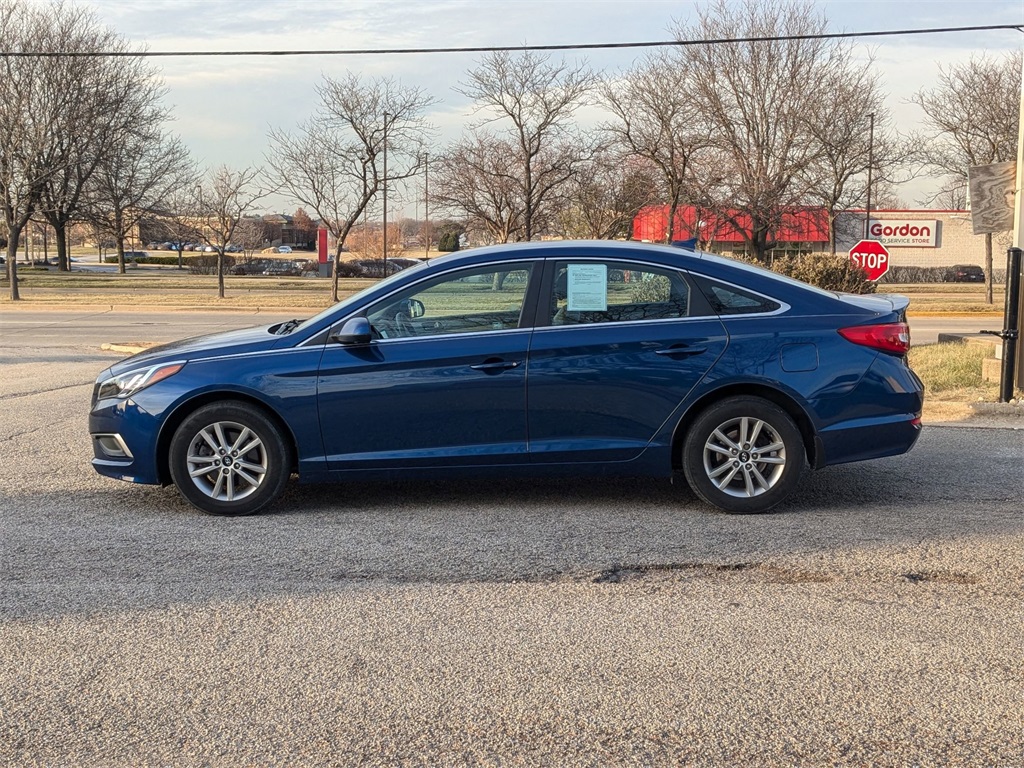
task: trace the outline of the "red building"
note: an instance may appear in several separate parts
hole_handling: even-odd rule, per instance
[[[702,247],[710,246],[721,252],[743,252],[746,248],[741,230],[751,227],[750,217],[736,211],[723,217],[694,206],[680,206],[676,211],[673,230],[673,240],[683,240],[696,237]],[[776,250],[799,252],[825,251],[829,241],[828,217],[825,209],[818,207],[797,208],[783,214],[781,224],[768,240],[778,243]],[[669,205],[643,207],[633,221],[633,239],[652,242],[665,242],[668,225]]]

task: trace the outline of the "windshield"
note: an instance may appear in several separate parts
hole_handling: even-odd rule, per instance
[[[402,275],[425,266],[429,262],[422,262],[398,271],[383,279],[329,306],[313,316],[303,321],[291,330],[295,332],[312,326],[328,316],[338,312],[345,315],[346,307],[356,304],[364,294],[397,281]]]

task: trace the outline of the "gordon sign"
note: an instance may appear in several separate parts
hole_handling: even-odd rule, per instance
[[[870,239],[876,240],[887,247],[937,247],[938,220],[909,220],[887,219],[885,220],[871,220],[868,231]]]

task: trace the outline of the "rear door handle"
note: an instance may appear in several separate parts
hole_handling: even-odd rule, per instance
[[[508,361],[497,359],[489,359],[482,363],[469,366],[473,370],[482,371],[488,373],[496,373],[503,370],[514,369],[520,365],[520,361]]]
[[[667,348],[655,350],[656,354],[671,357],[681,357],[692,356],[704,353],[709,349],[705,346],[690,346],[683,344],[679,344]]]

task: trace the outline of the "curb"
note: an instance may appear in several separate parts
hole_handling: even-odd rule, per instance
[[[136,342],[132,343],[105,343],[100,346],[101,350],[127,354],[137,354],[159,345],[162,342]]]

